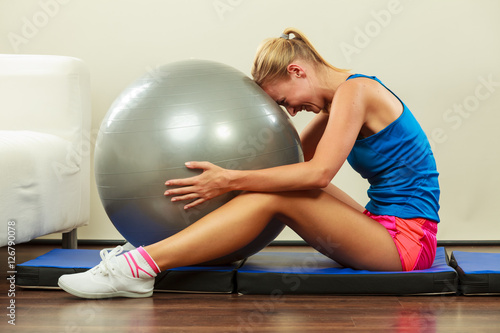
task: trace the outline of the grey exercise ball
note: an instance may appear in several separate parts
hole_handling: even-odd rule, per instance
[[[95,153],[95,174],[98,191],[105,210],[113,224],[126,240],[135,246],[149,245],[175,234],[235,197],[239,193],[228,193],[186,211],[182,208],[187,202],[171,202],[170,197],[164,197],[165,180],[190,177],[201,172],[185,168],[186,161],[208,161],[226,169],[259,169],[300,162],[303,158],[299,137],[286,113],[256,84],[241,72],[229,66],[212,61],[188,60],[165,65],[139,78],[126,88],[113,103],[102,122],[97,139]],[[211,263],[223,263],[239,260],[257,252],[269,244],[282,230],[285,225],[274,219],[255,241],[236,252]],[[199,248],[194,250],[202,250],[204,243]]]

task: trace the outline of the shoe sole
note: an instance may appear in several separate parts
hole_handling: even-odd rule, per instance
[[[140,298],[151,297],[153,293],[153,290],[145,293],[137,293],[124,291],[120,291],[109,293],[87,293],[78,291],[66,285],[62,281],[58,281],[59,287],[65,291],[73,295],[81,298],[90,299],[94,299],[115,298],[119,297],[134,298]]]

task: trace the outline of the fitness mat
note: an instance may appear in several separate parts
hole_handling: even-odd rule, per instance
[[[97,265],[101,261],[100,254],[100,250],[68,249],[55,249],[47,253],[27,262],[17,265],[16,284],[21,287],[30,288],[58,288],[57,281],[61,275],[82,272],[87,270]],[[234,275],[239,263],[219,266],[204,266],[182,267],[162,272],[157,276],[155,284],[155,291],[186,292],[231,293],[234,291]]]
[[[458,279],[456,271],[448,265],[449,259],[444,248],[440,247],[437,251],[436,257],[432,267],[426,270],[407,272],[377,272],[345,268],[330,259],[319,253],[262,252],[250,257],[237,271],[236,278],[237,292],[244,294],[268,294],[272,295],[293,294],[332,294],[395,295],[424,294],[456,294]]]
[[[453,251],[451,256],[450,265],[457,270],[459,278],[459,291],[465,295],[475,295],[500,294],[500,253],[483,253],[473,252]]]

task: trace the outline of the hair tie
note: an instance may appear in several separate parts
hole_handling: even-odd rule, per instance
[[[282,33],[280,36],[280,38],[282,38],[286,40],[290,39],[289,38],[289,34]]]

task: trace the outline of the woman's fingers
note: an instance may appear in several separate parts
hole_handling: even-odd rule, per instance
[[[202,198],[199,198],[199,199],[192,202],[184,206],[185,211],[186,210],[192,208],[205,202],[206,200]]]
[[[192,187],[194,186],[188,186],[186,187],[182,187],[171,189],[166,190],[164,193],[165,196],[184,195],[190,193],[194,193],[195,191],[196,190]]]
[[[190,193],[185,195],[172,197],[171,200],[173,202],[180,201],[191,200],[199,198],[199,195],[198,195],[194,193]]]
[[[199,175],[196,176],[187,178],[177,179],[167,180],[165,183],[166,186],[186,186],[195,185],[197,180],[199,177]],[[195,161],[193,162],[186,162],[185,164],[187,168],[192,169],[199,169],[206,170],[210,168],[213,164],[209,162],[199,162]]]
[[[166,186],[175,186],[175,188],[168,189],[164,193],[165,196],[172,196],[171,201],[178,201],[195,200],[185,206],[184,209],[188,209],[196,206],[216,196],[225,193],[219,189],[221,174],[224,169],[217,167],[209,162],[186,162],[185,164],[188,169],[201,169],[204,171],[199,175],[188,178],[167,180],[165,183]]]
[[[196,180],[196,178],[197,176],[194,177],[181,179],[174,179],[166,181],[165,184],[167,186],[187,186],[194,185]]]
[[[190,169],[201,169],[206,170],[210,168],[213,164],[209,162],[203,161],[191,161],[185,163],[186,167]]]

